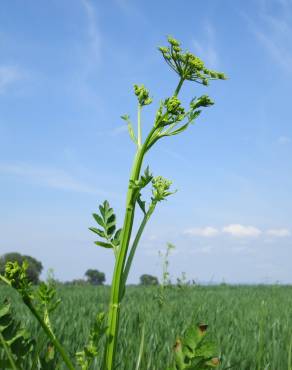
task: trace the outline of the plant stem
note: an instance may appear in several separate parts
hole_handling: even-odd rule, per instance
[[[127,260],[123,275],[124,285],[126,285],[126,283],[130,269],[136,250],[141,237],[145,227],[155,208],[156,204],[157,203],[151,203],[151,204],[148,211],[147,212],[144,216],[141,224],[138,230],[137,234],[135,238],[128,257]]]
[[[49,337],[53,344],[60,354],[68,368],[68,369],[72,370],[76,370],[72,363],[63,347],[57,339],[53,333],[48,327],[38,312],[35,308],[30,300],[25,300],[24,302],[28,307],[36,318],[45,332],[48,337]]]
[[[0,342],[2,345],[10,363],[11,367],[13,370],[17,370],[17,367],[14,360],[10,349],[6,343],[4,338],[0,330]]]
[[[177,87],[174,93],[174,96],[177,96],[181,88],[184,81],[184,80],[185,79],[181,78]]]
[[[138,148],[140,148],[142,144],[142,136],[141,119],[141,110],[142,108],[140,104],[138,104],[138,113],[137,122],[138,128],[137,133],[138,139],[137,137],[138,143]]]
[[[108,320],[107,336],[105,350],[105,370],[113,370],[115,367],[115,359],[118,336],[120,312],[120,306],[125,287],[124,284],[124,269],[133,225],[135,210],[136,199],[135,198],[135,190],[131,184],[139,179],[141,169],[145,153],[146,153],[149,142],[156,130],[156,127],[153,127],[147,137],[144,143],[139,147],[134,158],[127,194],[126,203],[126,208],[121,235],[121,240],[115,264],[112,280]],[[184,81],[184,80],[180,79],[179,83],[175,91],[176,96],[179,92]]]

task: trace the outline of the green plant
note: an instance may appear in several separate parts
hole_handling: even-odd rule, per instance
[[[174,351],[174,366],[170,370],[201,370],[213,368],[217,367],[220,363],[219,359],[216,354],[217,350],[215,346],[212,342],[206,340],[207,325],[203,324],[200,324],[196,326],[190,326],[186,331],[183,337],[177,339],[173,349]]]
[[[158,204],[175,192],[170,190],[171,182],[161,176],[153,176],[147,166],[141,176],[141,173],[145,155],[160,139],[180,134],[188,128],[199,116],[202,108],[212,106],[213,102],[206,94],[192,99],[187,110],[183,107],[178,95],[185,81],[193,81],[206,86],[210,80],[227,78],[223,73],[207,69],[201,60],[189,52],[183,52],[178,41],[169,36],[169,46],[158,48],[167,64],[175,71],[179,78],[174,93],[161,101],[155,115],[152,127],[143,141],[142,134],[142,124],[141,117],[143,108],[152,103],[148,90],[142,85],[134,85],[134,92],[138,101],[137,129],[135,133],[130,117],[126,114],[121,118],[127,122],[129,134],[136,147],[136,152],[133,163],[128,186],[124,219],[122,228],[116,229],[116,217],[107,200],[99,208],[99,214],[92,214],[98,226],[89,229],[101,238],[94,244],[114,251],[115,263],[111,288],[110,300],[107,321],[104,325],[104,316],[99,316],[93,327],[87,344],[82,351],[77,352],[77,361],[82,369],[87,369],[94,363],[94,359],[101,355],[98,347],[105,333],[105,346],[102,370],[111,370],[116,369],[116,353],[119,329],[121,305],[125,293],[127,280],[137,247],[145,227]],[[4,276],[0,276],[3,281],[18,291],[23,301],[37,320],[50,341],[50,353],[58,351],[66,366],[71,370],[75,368],[75,362],[58,340],[50,320],[50,313],[56,309],[60,302],[56,297],[56,288],[43,282],[35,292],[27,278],[27,264],[25,260],[21,266],[16,262],[10,262],[6,264]],[[142,214],[142,219],[132,243],[130,243],[137,204],[141,208]],[[142,192],[149,184],[152,188],[152,195],[149,203],[142,199]],[[140,366],[144,343],[144,329],[142,329],[141,344],[136,368]]]
[[[1,361],[1,367],[6,369],[10,368],[14,370],[19,368],[23,368],[25,358],[33,349],[35,345],[35,341],[31,338],[29,333],[25,329],[20,326],[20,323],[15,320],[11,311],[11,304],[6,301],[0,306],[0,347],[2,346],[6,354],[6,361]]]
[[[160,251],[158,252],[159,256],[162,260],[162,277],[159,291],[154,297],[158,304],[161,309],[164,304],[166,299],[166,297],[165,292],[166,288],[171,286],[171,283],[170,274],[168,270],[169,264],[169,257],[171,250],[175,249],[174,245],[170,243],[167,243],[166,251],[164,253]]]
[[[95,214],[94,217],[101,229],[90,229],[106,241],[96,241],[99,246],[113,249],[116,258],[111,288],[111,294],[109,308],[105,363],[105,370],[111,370],[115,368],[115,357],[118,337],[121,303],[125,293],[127,279],[137,246],[147,223],[158,203],[166,199],[170,195],[174,193],[170,191],[171,181],[159,176],[154,178],[148,167],[144,170],[144,175],[140,175],[145,155],[160,139],[182,133],[197,119],[201,112],[201,108],[208,107],[214,104],[207,94],[192,99],[187,110],[181,105],[178,95],[185,81],[193,81],[206,86],[210,80],[227,78],[223,73],[210,70],[206,68],[202,60],[189,52],[183,52],[178,41],[168,36],[169,47],[159,47],[165,62],[177,73],[179,80],[173,94],[160,102],[150,131],[143,141],[142,132],[141,112],[143,108],[152,103],[149,92],[143,85],[134,85],[134,92],[138,101],[137,132],[135,133],[132,123],[128,115],[121,116],[127,123],[130,136],[136,147],[136,152],[133,163],[127,193],[125,214],[122,228],[116,231],[116,218],[107,201],[100,208],[100,216]],[[132,245],[130,244],[136,204],[140,206],[143,214],[143,218]],[[141,192],[148,184],[152,184],[152,195],[148,209],[146,203],[142,198]]]

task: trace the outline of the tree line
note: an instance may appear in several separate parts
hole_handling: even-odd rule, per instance
[[[35,258],[31,256],[27,255],[23,255],[17,252],[10,252],[12,253],[7,253],[0,256],[0,274],[5,274],[5,266],[7,262],[17,262],[20,266],[26,260],[28,265],[27,272],[26,270],[28,279],[32,284],[36,285],[40,283],[40,276],[43,270],[43,264]],[[65,283],[67,284],[82,285],[82,284],[99,285],[104,285],[106,278],[105,273],[102,272],[96,269],[88,269],[85,273],[86,280],[80,279],[76,279]],[[158,278],[154,276],[148,274],[144,274],[140,276],[140,285],[158,285],[159,283]]]

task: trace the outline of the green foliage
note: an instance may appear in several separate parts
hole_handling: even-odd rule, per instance
[[[60,302],[60,300],[56,298],[56,294],[55,287],[52,285],[44,283],[40,284],[36,293],[32,289],[31,284],[28,280],[26,273],[27,267],[28,265],[26,259],[22,264],[22,266],[19,266],[18,262],[7,262],[5,268],[5,276],[0,275],[1,280],[16,290],[20,295],[23,301],[37,320],[47,336],[49,338],[50,342],[46,352],[45,358],[40,357],[40,362],[46,366],[42,368],[49,370],[54,359],[55,347],[62,357],[64,362],[70,370],[75,369],[64,348],[59,342],[52,329],[49,314],[56,309]],[[7,353],[7,357],[11,360],[8,352]]]
[[[213,368],[219,366],[220,361],[216,354],[217,353],[216,346],[211,342],[206,340],[205,336],[206,336],[207,325],[203,324],[199,324],[198,326],[192,326],[187,329],[183,337],[176,340],[174,348],[173,347],[174,352],[175,364],[172,370],[201,370]]]
[[[31,339],[30,335],[27,330],[22,327],[19,322],[15,320],[11,311],[11,305],[8,301],[4,301],[0,306],[0,348],[2,347],[6,354],[6,359],[0,361],[0,369],[19,369],[24,368],[25,360],[28,355],[32,352],[35,345],[35,340]]]
[[[88,269],[85,274],[85,275],[87,278],[89,283],[93,285],[102,285],[105,281],[105,275],[104,273],[99,271],[95,269]]]
[[[157,285],[159,284],[158,279],[157,277],[156,277],[148,274],[144,274],[140,276],[140,284],[143,285],[150,286],[148,285],[154,286],[152,285]]]
[[[120,237],[121,229],[116,230],[116,216],[113,210],[109,205],[108,201],[103,201],[105,202],[101,205],[99,207],[100,214],[94,213],[93,216],[95,220],[101,228],[90,227],[89,229],[100,237],[106,240],[106,242],[98,241],[95,242],[96,245],[107,248],[114,248],[115,253],[120,243]]]
[[[97,315],[92,328],[90,332],[88,344],[84,348],[83,350],[76,353],[77,362],[81,369],[82,370],[89,370],[93,363],[95,358],[102,356],[100,343],[104,336],[106,331],[105,318],[105,313],[101,313],[97,314]]]
[[[165,291],[167,303],[161,309],[153,298],[154,294],[159,291],[160,286],[128,286],[122,312],[119,345],[117,355],[117,370],[135,369],[141,341],[141,322],[145,325],[144,349],[139,370],[165,370],[171,362],[173,354],[172,348],[178,335],[184,332],[190,323],[205,322],[209,324],[207,335],[218,344],[220,363],[217,370],[242,370],[267,369],[288,370],[292,364],[291,337],[292,317],[291,313],[292,299],[292,286],[229,286],[203,286],[198,284],[189,286],[182,290],[173,286]],[[83,350],[84,344],[88,344],[88,336],[97,311],[101,312],[107,308],[110,287],[104,286],[60,286],[58,288],[58,295],[62,298],[62,302],[51,316],[52,325],[55,329],[55,334],[62,342],[73,358],[75,352]],[[0,297],[9,297],[13,311],[13,315],[31,334],[40,348],[47,350],[47,343],[34,319],[9,286],[0,285]],[[55,350],[56,365],[50,370],[65,369],[63,361]],[[0,370],[5,369],[1,364],[7,357],[0,346]],[[102,358],[97,356],[96,369],[100,370]],[[29,360],[21,370],[32,370]],[[135,319],[139,313],[140,323]],[[99,344],[103,349],[103,340]]]
[[[24,255],[14,252],[10,253],[8,253],[1,256],[0,259],[0,274],[4,274],[5,270],[5,266],[7,262],[17,262],[20,266],[25,260],[27,263],[27,268],[26,272],[29,283],[30,282],[33,284],[38,284],[39,282],[39,277],[43,269],[42,263],[36,259],[30,256]]]

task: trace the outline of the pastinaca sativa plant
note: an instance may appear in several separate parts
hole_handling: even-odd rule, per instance
[[[206,68],[203,61],[189,52],[183,52],[178,41],[169,36],[169,46],[158,48],[166,62],[178,75],[178,84],[172,95],[162,100],[159,105],[150,130],[143,141],[141,116],[142,110],[153,101],[144,85],[134,85],[134,90],[138,103],[137,128],[136,133],[128,114],[121,117],[127,122],[130,136],[136,147],[136,152],[133,162],[128,187],[124,220],[121,230],[116,231],[116,216],[106,200],[100,208],[100,216],[95,214],[94,218],[102,229],[91,229],[106,242],[97,241],[96,244],[113,249],[116,258],[112,281],[109,309],[105,361],[105,370],[111,370],[115,368],[115,355],[117,346],[121,303],[125,293],[127,279],[136,249],[146,224],[151,216],[158,203],[164,200],[173,193],[169,190],[172,182],[160,176],[154,177],[147,166],[142,176],[141,172],[145,154],[162,138],[169,137],[180,134],[188,128],[198,117],[201,113],[202,108],[212,106],[213,102],[207,94],[192,99],[187,110],[183,107],[178,95],[185,81],[192,81],[207,86],[210,80],[226,78],[224,74]],[[130,243],[135,212],[137,203],[142,211],[143,217],[132,244]],[[152,184],[152,196],[148,207],[142,197],[141,192],[148,184]]]
[[[168,36],[168,46],[158,48],[165,61],[177,75],[178,83],[172,94],[160,101],[149,132],[143,138],[142,131],[142,110],[153,101],[144,85],[134,85],[134,93],[137,99],[138,112],[137,117],[137,127],[136,131],[128,114],[121,117],[127,124],[130,137],[135,144],[136,150],[129,179],[123,224],[119,230],[116,226],[116,217],[107,200],[99,208],[99,213],[92,215],[99,226],[90,228],[100,239],[94,243],[105,248],[112,249],[115,256],[115,263],[112,281],[108,315],[106,324],[102,314],[98,316],[89,336],[89,340],[84,349],[76,354],[77,363],[83,370],[91,368],[95,357],[100,356],[100,340],[105,334],[105,345],[102,370],[113,370],[118,367],[115,360],[117,347],[121,306],[122,301],[125,294],[127,280],[136,250],[146,225],[158,204],[174,193],[170,188],[172,182],[160,176],[153,176],[147,166],[141,175],[145,155],[160,139],[182,134],[199,116],[203,108],[208,107],[214,104],[208,95],[194,97],[185,109],[178,97],[183,85],[187,81],[192,81],[202,85],[207,86],[210,80],[226,80],[225,74],[208,69],[200,58],[187,51],[182,50],[179,42]],[[7,263],[4,277],[0,276],[2,280],[17,290],[21,296],[23,301],[35,317],[50,340],[51,349],[58,351],[68,369],[75,369],[76,360],[70,357],[55,335],[50,320],[50,312],[58,307],[59,301],[55,296],[55,289],[44,283],[35,292],[27,280],[25,271],[27,267],[24,263],[21,267],[16,263]],[[176,365],[175,369],[200,369],[217,366],[217,361],[212,359],[211,352],[206,354],[202,348],[200,357],[196,339],[192,340],[192,335],[198,335],[195,328],[188,337],[189,341],[177,342],[175,349]],[[19,358],[14,355],[13,349],[2,335],[1,339],[7,353],[7,359],[11,362],[11,369]],[[137,204],[142,212],[142,220],[132,240],[132,235],[134,218]],[[148,186],[152,186],[152,195],[148,204],[142,197],[142,191]],[[139,368],[141,356],[139,354],[137,364]]]

